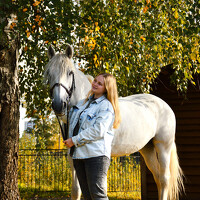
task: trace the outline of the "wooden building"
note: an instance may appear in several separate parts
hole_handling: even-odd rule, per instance
[[[154,84],[152,93],[159,97],[168,103],[175,113],[177,122],[176,127],[176,142],[180,165],[184,173],[185,177],[184,183],[186,191],[186,193],[181,195],[179,200],[200,200],[200,88],[199,77],[195,79],[196,86],[190,85],[187,93],[186,97],[178,93],[175,87],[170,84],[170,69],[162,71],[157,80],[157,84]],[[154,200],[158,199],[157,194],[157,189],[152,175],[148,169],[143,164],[142,169],[142,200]]]

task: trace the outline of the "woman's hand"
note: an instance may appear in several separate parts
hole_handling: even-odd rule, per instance
[[[74,144],[72,140],[72,138],[70,138],[62,142],[69,148],[72,148],[70,147],[74,146]]]

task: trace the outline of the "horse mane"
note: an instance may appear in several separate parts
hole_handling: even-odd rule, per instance
[[[56,80],[56,78],[62,76],[64,74],[65,74],[70,71],[75,71],[75,68],[71,61],[66,54],[57,54],[51,58],[48,63],[45,67],[44,78],[44,82],[50,81],[50,84],[53,84]],[[52,80],[52,77],[54,77],[54,80]]]
[[[91,84],[92,84],[92,83],[94,79],[94,77],[88,74],[86,75],[85,75]]]

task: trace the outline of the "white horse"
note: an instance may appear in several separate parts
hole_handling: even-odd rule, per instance
[[[179,165],[175,142],[175,124],[176,126],[175,116],[171,108],[164,101],[157,97],[149,94],[137,94],[135,95],[119,98],[119,102],[122,120],[119,128],[115,130],[115,134],[112,145],[112,156],[122,156],[131,154],[139,150],[145,161],[147,166],[152,173],[158,188],[158,200],[174,200],[179,199],[179,193],[181,189],[184,189],[183,182],[183,174]],[[55,54],[54,49],[50,46],[48,51],[48,55],[50,59],[48,64],[46,65],[45,78],[49,82],[53,108],[57,116],[66,124],[67,122],[66,113],[67,105],[72,106],[76,104],[80,100],[86,97],[87,93],[91,88],[91,84],[87,76],[74,67],[72,60],[73,53],[72,48],[68,45],[64,54]],[[72,163],[72,159],[70,157],[73,178],[72,185],[72,199],[80,199],[81,192]],[[66,139],[65,132],[63,138]]]

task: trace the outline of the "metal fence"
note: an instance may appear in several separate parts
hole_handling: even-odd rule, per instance
[[[53,149],[38,150],[36,149],[20,149],[19,154],[19,159],[18,180],[19,188],[24,189],[34,190],[41,191],[70,191],[72,179],[71,175],[71,171],[67,159],[67,150]],[[111,157],[111,163],[108,174],[108,192],[134,192],[132,191],[139,192],[141,191],[140,165],[139,154],[137,153],[130,156],[124,157]]]

